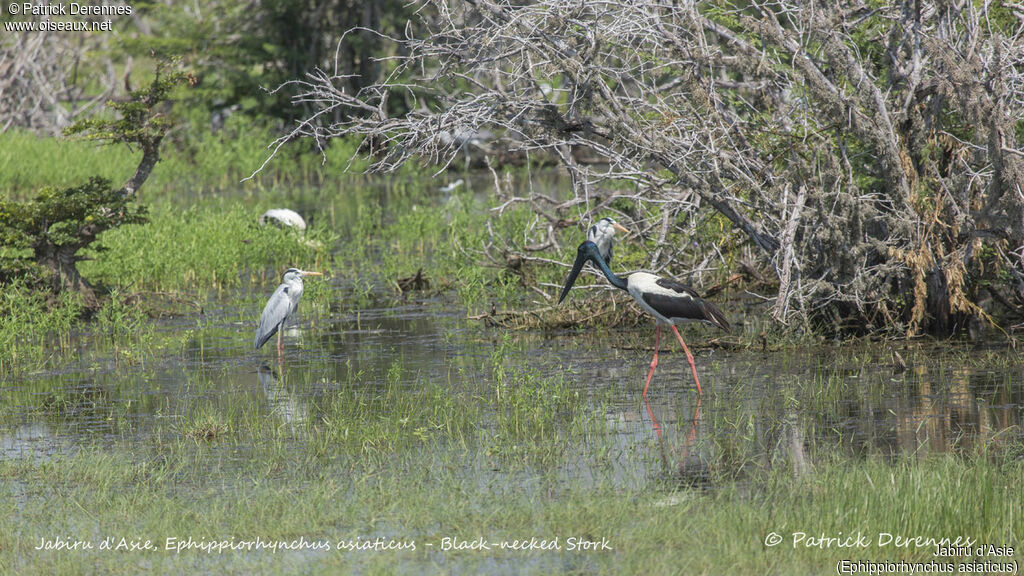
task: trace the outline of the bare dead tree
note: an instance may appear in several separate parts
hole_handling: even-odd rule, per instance
[[[557,245],[554,231],[570,215],[582,221],[620,196],[636,202],[635,220],[657,244],[650,268],[661,269],[690,249],[684,239],[709,212],[724,217],[774,271],[779,284],[773,315],[780,324],[856,331],[955,332],[968,317],[988,317],[981,293],[988,290],[1010,309],[1024,303],[1024,152],[1019,141],[1024,113],[1024,11],[1003,3],[914,0],[887,5],[777,1],[678,3],[656,0],[540,0],[528,3],[492,0],[423,0],[392,55],[381,59],[386,79],[351,93],[343,72],[316,70],[284,86],[297,92],[293,102],[315,111],[274,144],[274,150],[299,137],[317,141],[359,135],[373,154],[372,171],[391,171],[415,156],[446,166],[460,155],[454,135],[495,130],[509,149],[559,159],[575,184],[569,200],[537,194],[506,197],[496,211],[517,203],[531,206],[549,245]],[[582,151],[604,160],[596,164],[576,161]],[[400,98],[409,112],[393,116],[392,103]]]
[[[194,86],[195,76],[174,70],[174,62],[157,62],[153,79],[148,86],[131,92],[126,100],[107,104],[118,118],[80,120],[64,132],[100,142],[121,143],[142,150],[143,155],[135,172],[120,189],[112,186],[109,180],[95,176],[83,184],[60,189],[44,188],[31,199],[22,201],[0,198],[0,244],[14,248],[6,254],[0,254],[0,282],[10,278],[26,278],[34,285],[48,284],[53,293],[75,291],[88,308],[96,308],[100,302],[95,290],[77,269],[77,263],[83,259],[81,252],[95,242],[103,232],[127,224],[146,222],[146,208],[136,203],[137,192],[147,179],[159,158],[160,145],[173,124],[161,111],[174,88],[186,82]]]
[[[106,35],[21,32],[11,32],[0,35],[0,132],[12,128],[22,128],[50,135],[57,135],[76,120],[100,109],[114,92],[118,81],[110,58],[99,58],[87,68],[81,63],[85,53],[100,54],[106,52]]]

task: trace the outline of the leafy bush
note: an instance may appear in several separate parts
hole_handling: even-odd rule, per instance
[[[136,204],[132,198],[113,188],[108,180],[94,176],[84,185],[61,189],[45,188],[32,200],[25,202],[0,200],[0,241],[11,249],[0,255],[0,267],[4,272],[0,280],[7,280],[4,275],[26,275],[37,280],[46,280],[54,292],[69,289],[81,293],[90,304],[94,303],[95,294],[76,269],[80,250],[92,243],[101,232],[130,223],[146,222],[146,208]]]
[[[165,73],[166,63],[158,64],[154,80],[147,88],[132,92],[126,101],[108,103],[108,107],[118,113],[118,119],[93,119],[77,123],[67,130],[66,134],[80,134],[91,140],[122,143],[141,148],[143,155],[133,176],[119,189],[114,189],[106,178],[93,177],[85,184],[61,189],[45,188],[29,201],[0,200],[0,239],[6,248],[0,253],[0,280],[26,276],[33,286],[47,285],[55,293],[69,290],[79,293],[90,308],[98,304],[94,290],[78,271],[79,252],[95,241],[101,232],[127,224],[145,222],[145,208],[134,203],[135,192],[145,182],[159,158],[159,147],[172,122],[159,110],[175,85],[190,77],[180,72]]]

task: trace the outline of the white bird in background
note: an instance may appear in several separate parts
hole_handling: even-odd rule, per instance
[[[597,245],[600,255],[605,262],[610,264],[612,260],[615,240],[614,239],[616,229],[628,234],[629,230],[615,222],[612,218],[606,218],[601,219],[588,230],[587,236],[587,240]]]
[[[285,322],[296,310],[304,289],[302,276],[319,276],[323,273],[304,271],[294,268],[290,268],[285,272],[282,284],[277,288],[268,301],[261,316],[254,343],[254,349],[260,349],[276,332],[278,353],[283,354],[282,330]]]
[[[295,211],[288,209],[271,209],[262,214],[258,219],[258,223],[264,226],[271,222],[280,227],[289,226],[301,232],[305,231],[307,227],[306,223],[302,217]]]
[[[453,192],[464,183],[464,180],[460,178],[444,186],[437,188],[437,191],[443,193],[449,193]]]

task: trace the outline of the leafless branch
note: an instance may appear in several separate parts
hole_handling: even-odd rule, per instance
[[[875,330],[951,329],[957,315],[979,315],[968,280],[982,270],[975,243],[988,243],[1005,255],[1024,247],[1024,154],[1018,139],[1024,111],[1024,26],[1010,24],[994,4],[906,0],[881,7],[862,3],[820,4],[782,0],[693,5],[652,0],[540,0],[526,4],[497,0],[423,0],[387,62],[390,72],[383,81],[353,91],[340,75],[317,70],[284,86],[314,112],[274,143],[274,150],[297,138],[361,137],[372,158],[371,171],[389,171],[416,157],[447,166],[477,145],[489,155],[518,154],[558,161],[572,177],[571,198],[554,200],[531,191],[517,198],[507,189],[491,216],[500,219],[509,206],[529,206],[539,217],[517,246],[493,244],[504,251],[555,244],[558,222],[588,222],[614,198],[631,200],[636,207],[631,224],[656,241],[650,268],[662,270],[694,249],[690,241],[708,210],[723,216],[778,275],[780,289],[774,310],[779,323],[806,326],[823,321]],[[1005,257],[998,262],[1020,277],[1022,263]],[[388,104],[400,98],[414,106],[399,115]],[[979,237],[974,230],[999,231]]]

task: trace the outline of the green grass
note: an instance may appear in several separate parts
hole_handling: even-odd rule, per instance
[[[993,462],[985,458],[822,464],[807,476],[795,479],[784,471],[768,473],[751,484],[727,484],[704,493],[667,484],[625,489],[558,481],[540,474],[525,487],[512,488],[506,479],[487,485],[459,472],[459,450],[437,450],[429,458],[403,452],[386,459],[309,460],[301,451],[272,466],[264,457],[230,462],[216,441],[184,439],[173,449],[152,450],[144,446],[98,447],[44,461],[28,459],[0,461],[4,489],[0,496],[0,570],[77,574],[84,568],[111,574],[132,573],[143,566],[161,571],[218,571],[241,574],[256,570],[283,573],[390,572],[395,565],[474,573],[498,565],[517,572],[536,573],[665,574],[672,573],[800,574],[829,572],[838,560],[945,561],[933,556],[934,547],[883,545],[884,532],[905,538],[969,537],[978,543],[1015,546],[1014,560],[1021,561],[1022,494],[1017,483],[1024,472],[1020,461]],[[198,541],[305,540],[329,542],[332,550],[319,553],[166,551],[167,538]],[[41,538],[59,537],[99,542],[105,538],[151,540],[156,552],[106,552],[34,551]],[[440,551],[443,537],[465,540],[559,539],[560,551]],[[416,543],[416,550],[355,554],[337,550],[338,540],[378,538]],[[815,537],[865,535],[866,548],[810,547],[792,542],[799,532]],[[569,538],[608,542],[612,551],[569,552]],[[776,548],[762,544],[771,532],[784,537]]]
[[[161,159],[140,192],[140,199],[144,202],[163,196],[167,190],[193,197],[225,188],[241,188],[252,192],[302,182],[345,182],[353,180],[366,163],[358,161],[348,166],[356,144],[348,141],[333,142],[326,150],[326,161],[317,153],[299,146],[288,147],[254,179],[241,182],[261,166],[270,152],[265,146],[277,137],[273,131],[241,116],[232,116],[221,131],[214,133],[202,127],[194,130],[181,129],[169,135],[162,146]],[[82,139],[42,137],[24,131],[14,130],[0,133],[0,194],[14,198],[25,198],[44,186],[63,187],[79,185],[95,176],[105,177],[118,186],[134,174],[141,154],[121,146],[99,145]],[[350,174],[342,174],[346,166],[352,170]]]
[[[324,266],[328,248],[334,241],[329,229],[315,228],[302,235],[292,230],[257,226],[256,220],[263,210],[216,198],[199,201],[184,210],[170,203],[162,203],[152,209],[150,224],[124,226],[106,233],[100,239],[103,250],[80,265],[81,271],[90,281],[108,286],[150,291],[184,291],[200,295],[235,287],[253,281],[277,280],[284,269],[294,266],[306,269],[317,269]]]
[[[40,137],[30,133],[15,130],[0,133],[0,190],[15,198],[28,196],[44,186],[65,187],[79,185],[96,176],[104,177],[114,182],[123,182],[133,173],[138,159],[124,149],[107,146],[101,147],[89,142]]]

